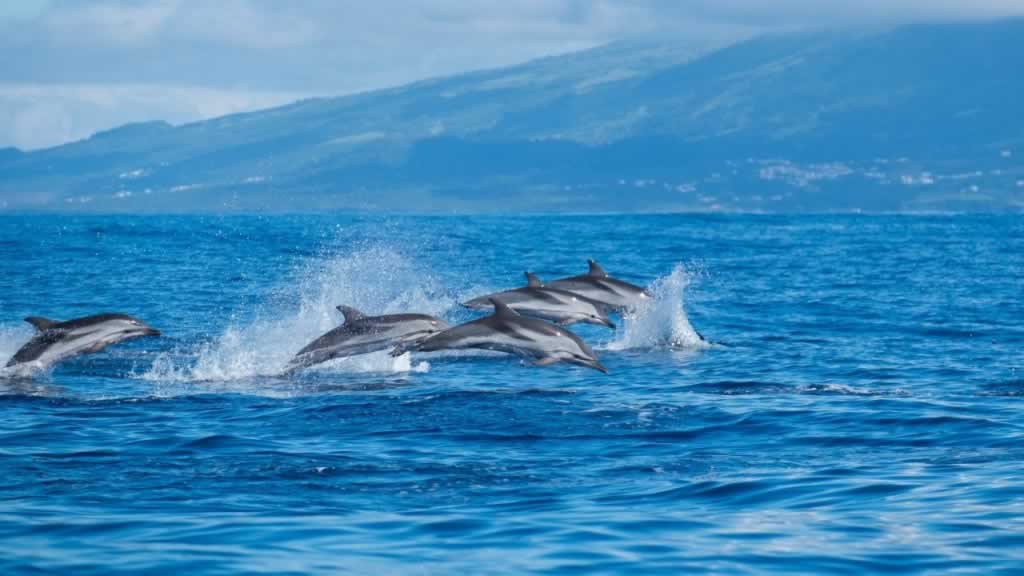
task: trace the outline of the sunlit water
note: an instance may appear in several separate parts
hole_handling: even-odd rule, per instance
[[[1024,569],[1024,224],[1020,217],[677,216],[372,218],[368,217],[5,217],[0,217],[0,355],[3,363],[33,332],[20,318],[31,314],[66,319],[103,311],[130,312],[162,330],[164,337],[125,343],[38,374],[0,373],[0,573],[39,570],[63,573],[138,571],[221,573],[237,571],[389,573],[616,572],[1014,572]],[[618,328],[573,327],[596,348],[610,375],[563,365],[539,368],[496,354],[371,355],[334,362],[289,378],[278,375],[294,352],[341,321],[334,305],[347,304],[371,313],[424,312],[456,322],[476,317],[457,303],[489,291],[520,285],[525,269],[548,279],[583,272],[592,256],[615,276],[650,287],[657,299]]]

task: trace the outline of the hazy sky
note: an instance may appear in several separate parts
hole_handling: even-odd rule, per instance
[[[927,20],[949,20],[1024,15],[1024,0],[358,0],[2,0],[0,14],[0,147],[13,145],[27,149],[55,145],[130,121],[162,119],[178,123],[287,102],[308,95],[348,93],[473,69],[510,64],[545,55],[587,48],[621,39],[660,37],[677,39],[801,27],[885,24]]]

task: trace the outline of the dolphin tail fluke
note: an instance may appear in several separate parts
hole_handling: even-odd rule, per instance
[[[288,376],[323,361],[325,359],[319,357],[313,352],[301,351],[288,362],[282,372],[282,375]]]
[[[288,363],[282,371],[281,374],[283,376],[290,376],[306,367],[303,363],[296,362],[293,360]]]

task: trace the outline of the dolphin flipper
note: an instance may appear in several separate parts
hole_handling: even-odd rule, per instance
[[[418,343],[419,342],[410,342],[396,345],[395,348],[388,354],[392,357],[398,357],[402,355],[415,349]]]

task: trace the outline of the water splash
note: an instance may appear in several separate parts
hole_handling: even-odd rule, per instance
[[[671,348],[709,348],[709,343],[700,336],[690,323],[684,307],[684,293],[694,276],[681,264],[677,264],[669,275],[658,278],[648,288],[653,297],[645,302],[643,306],[624,318],[623,327],[616,335],[616,339],[600,347],[606,350],[614,351],[670,347]]]
[[[6,324],[0,325],[0,379],[18,379],[30,377],[42,371],[41,367],[37,364],[33,363],[7,367],[5,365],[19,349],[33,337],[33,329],[26,324],[20,323],[16,325]]]
[[[217,338],[192,348],[161,354],[142,378],[157,381],[224,381],[279,375],[296,352],[315,338],[341,324],[341,316],[334,307],[339,304],[350,305],[371,314],[412,312],[440,315],[454,304],[454,299],[446,295],[437,279],[415,265],[415,261],[387,247],[374,246],[339,256],[312,259],[297,270],[297,282],[283,284],[250,321],[233,323]],[[408,355],[392,358],[385,351],[326,363],[316,369],[360,373],[426,371],[430,365],[424,361],[413,365]]]

